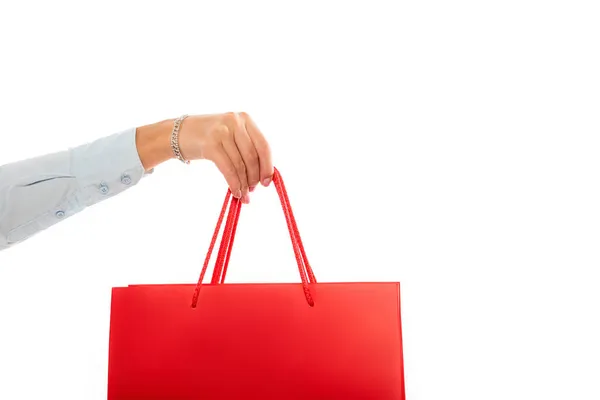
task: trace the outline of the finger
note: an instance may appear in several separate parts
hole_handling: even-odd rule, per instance
[[[219,170],[225,178],[232,193],[234,197],[241,198],[241,184],[238,176],[237,171],[233,163],[229,157],[223,146],[218,146],[215,151],[212,157],[213,161]]]
[[[236,145],[246,167],[246,175],[249,188],[254,188],[259,183],[260,177],[260,168],[258,155],[254,145],[246,129],[244,121],[241,117],[236,118],[237,126],[234,134],[234,138]]]
[[[246,167],[242,157],[233,138],[233,134],[225,138],[224,138],[222,143],[224,149],[232,163],[237,175],[240,185],[241,195],[245,203],[247,203],[247,196],[249,187],[247,182]]]
[[[270,146],[262,133],[247,113],[240,113],[244,121],[247,132],[253,144],[259,160],[259,171],[260,181],[263,186],[268,186],[271,182],[274,171]]]

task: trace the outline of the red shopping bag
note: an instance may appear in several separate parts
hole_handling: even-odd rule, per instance
[[[276,170],[273,181],[281,201],[302,283],[224,284],[242,203],[228,192],[197,284],[134,285],[113,288],[112,294],[108,378],[108,400],[136,399],[153,400],[224,399],[331,400],[344,399],[405,400],[399,282],[345,283],[317,283],[306,255],[280,172]],[[204,285],[203,279],[227,209],[228,213],[211,282]]]

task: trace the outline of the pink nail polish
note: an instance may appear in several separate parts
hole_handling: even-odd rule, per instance
[[[266,178],[262,181],[262,185],[265,187],[269,186],[270,182],[271,182],[271,178]]]
[[[253,192],[255,190],[256,186],[252,186],[249,188],[249,192]]]

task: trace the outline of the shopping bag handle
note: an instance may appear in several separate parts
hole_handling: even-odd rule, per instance
[[[234,198],[230,205],[229,211],[226,222],[214,269],[211,284],[220,284],[224,283],[225,278],[237,227],[240,212],[242,204],[240,200]]]
[[[213,274],[211,284],[223,284],[225,278],[233,244],[242,204],[240,200],[232,196],[230,190],[228,190],[213,234],[201,273],[192,298],[192,307],[196,307],[203,280],[226,212],[227,217]],[[314,300],[307,283],[317,283],[316,279],[307,258],[297,225],[283,180],[279,171],[274,168],[273,183],[277,191],[283,210],[299,270],[306,299],[310,306],[314,306]]]
[[[308,261],[291,206],[285,185],[278,170],[275,170],[273,181],[278,193],[292,242],[301,277],[304,278],[303,283],[307,280],[312,283],[316,283],[316,279]],[[211,284],[216,284],[224,282],[225,277],[237,226],[237,222],[239,218],[239,212],[241,208],[241,203],[234,198],[230,204],[228,217],[214,271]]]
[[[316,284],[316,279],[308,260],[291,206],[285,185],[278,170],[275,170],[274,183],[279,196],[294,249],[300,272],[305,271],[309,281]],[[241,207],[241,202],[237,202],[237,207],[234,205],[230,206],[230,212],[231,220],[228,218],[226,225],[226,240],[222,239],[212,279],[212,284],[224,283],[234,238],[239,217],[239,211]]]

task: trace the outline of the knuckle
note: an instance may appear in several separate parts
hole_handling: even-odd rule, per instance
[[[237,127],[239,124],[239,114],[235,112],[228,112],[224,114],[224,124],[228,126],[229,127]],[[232,131],[235,129],[231,129]]]
[[[259,159],[258,155],[256,151],[247,151],[245,154],[245,159],[247,159],[250,164],[256,164],[258,163]]]
[[[218,135],[222,138],[228,138],[232,137],[233,133],[231,129],[225,124],[221,124],[223,125],[219,125],[216,129]]]

